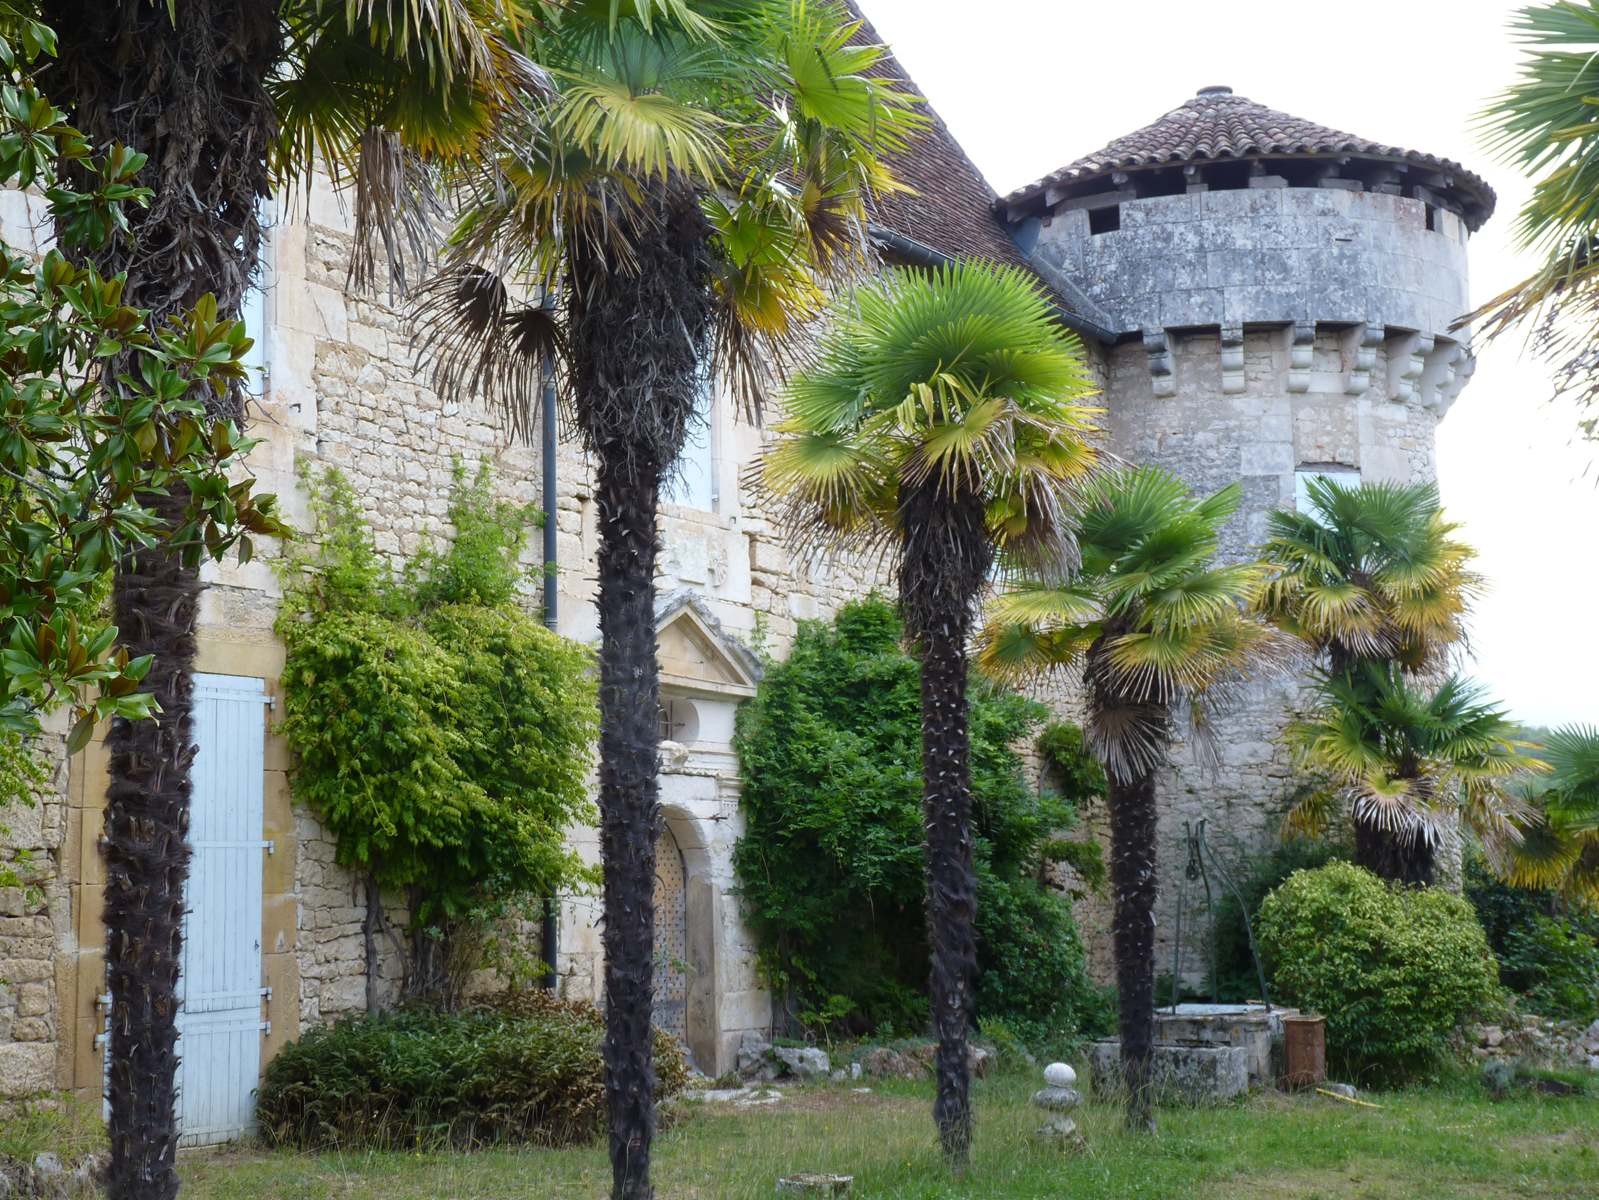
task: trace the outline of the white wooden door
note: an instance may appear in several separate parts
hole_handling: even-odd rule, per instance
[[[190,841],[193,849],[184,930],[183,964],[180,980],[178,1106],[179,1145],[204,1145],[226,1140],[250,1130],[264,1028],[261,954],[264,814],[263,760],[267,696],[263,679],[197,673],[194,697],[195,738],[198,748],[192,774]]]

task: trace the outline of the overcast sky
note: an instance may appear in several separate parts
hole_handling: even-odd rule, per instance
[[[1488,157],[1469,122],[1485,98],[1512,80],[1520,53],[1504,29],[1513,4],[1492,0],[1341,0],[1334,6],[1267,0],[1129,0],[1111,5],[1049,0],[863,0],[863,8],[992,184],[1005,193],[1151,121],[1209,84],[1223,84],[1256,101],[1366,138],[1455,158],[1487,178],[1500,196],[1497,214],[1471,241],[1472,293],[1477,304],[1530,272],[1510,244],[1511,217],[1527,193],[1526,182]],[[1446,508],[1476,547],[1492,589],[1474,613],[1471,669],[1519,718],[1534,723],[1599,722],[1599,499],[1593,476],[1599,446],[1576,442],[1573,413],[1551,406],[1549,376],[1512,338],[1481,351],[1478,371],[1439,429],[1439,472]]]

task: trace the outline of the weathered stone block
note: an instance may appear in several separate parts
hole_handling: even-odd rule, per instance
[[[0,1096],[22,1096],[49,1090],[55,1085],[55,1046],[46,1042],[0,1044]]]
[[[1151,1067],[1153,1086],[1161,1097],[1191,1104],[1219,1103],[1247,1092],[1249,1085],[1249,1057],[1245,1048],[1234,1046],[1190,1046],[1155,1044]],[[1094,1042],[1089,1048],[1090,1074],[1096,1095],[1102,1096],[1118,1092],[1123,1088],[1119,1039]]]

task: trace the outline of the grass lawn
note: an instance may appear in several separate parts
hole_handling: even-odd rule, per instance
[[[972,1168],[963,1180],[952,1182],[938,1161],[930,1118],[930,1084],[884,1084],[863,1095],[841,1086],[792,1091],[781,1104],[748,1109],[701,1105],[658,1139],[655,1174],[660,1200],[770,1200],[777,1176],[806,1169],[854,1174],[853,1200],[1029,1200],[1060,1197],[1153,1200],[1204,1197],[1392,1200],[1527,1197],[1543,1200],[1599,1196],[1599,1100],[1530,1096],[1493,1104],[1474,1084],[1372,1096],[1380,1111],[1315,1096],[1259,1096],[1233,1107],[1211,1110],[1163,1110],[1155,1139],[1129,1137],[1119,1130],[1117,1112],[1089,1101],[1079,1110],[1091,1151],[1075,1159],[1034,1144],[1028,1134],[1039,1122],[1028,1101],[1033,1081],[1013,1075],[980,1082],[977,1089],[978,1135]],[[524,1197],[597,1200],[607,1194],[608,1172],[603,1146],[564,1151],[486,1152],[471,1155],[335,1154],[314,1156],[241,1149],[187,1156],[180,1163],[189,1200],[495,1200]]]

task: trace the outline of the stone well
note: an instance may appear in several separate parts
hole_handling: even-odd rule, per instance
[[[1251,1004],[1206,1004],[1188,1003],[1156,1009],[1152,1080],[1157,1091],[1191,1103],[1217,1103],[1255,1088],[1272,1087],[1279,1072],[1284,1019],[1298,1010]],[[1105,1039],[1090,1047],[1090,1071],[1096,1093],[1106,1094],[1122,1087],[1119,1039]]]

